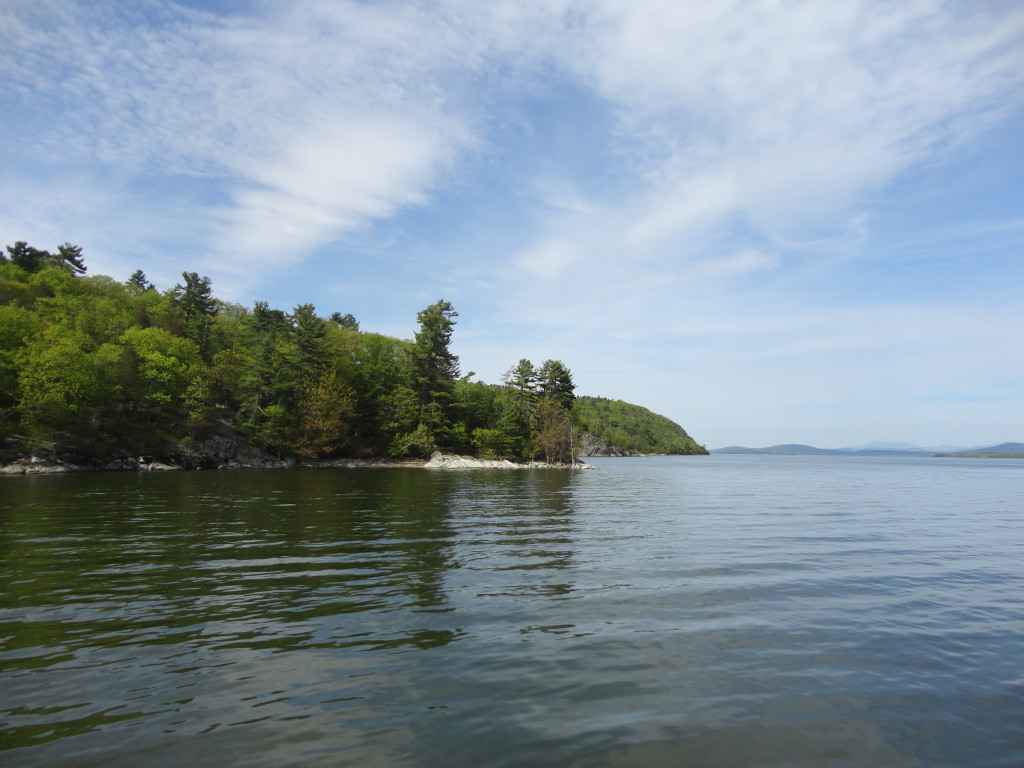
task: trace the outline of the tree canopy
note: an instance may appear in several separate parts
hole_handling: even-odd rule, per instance
[[[443,298],[419,311],[414,339],[404,340],[362,330],[353,315],[336,312],[322,318],[312,304],[302,303],[287,311],[257,300],[250,309],[216,299],[210,277],[183,271],[182,282],[160,293],[138,268],[123,283],[102,275],[86,276],[81,248],[65,243],[52,254],[19,241],[0,255],[0,438],[57,443],[82,459],[156,453],[199,443],[226,426],[274,455],[310,458],[333,456],[423,456],[437,448],[492,457],[569,461],[576,454],[581,428],[640,451],[685,452],[685,432],[667,438],[644,419],[624,423],[619,408],[576,397],[572,371],[558,359],[534,365],[524,357],[511,367],[500,385],[471,380],[473,373],[460,378],[460,360],[451,347],[458,312]]]

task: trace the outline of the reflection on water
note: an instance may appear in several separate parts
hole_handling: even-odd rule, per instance
[[[355,652],[426,651],[473,634],[452,624],[447,616],[481,595],[564,595],[572,586],[552,573],[571,562],[569,472],[428,473],[411,469],[44,477],[5,485],[3,553],[3,748],[25,747],[96,731],[129,719],[163,720],[161,731],[198,733],[270,719],[309,718],[308,706],[353,710],[369,721],[386,715],[365,711],[362,677],[372,676],[375,699],[390,687],[405,691],[409,676],[388,674],[379,662],[365,663]],[[342,669],[348,690],[324,690],[323,679],[336,681]],[[280,665],[271,654],[301,651],[301,674],[293,656]],[[267,679],[279,675],[281,690],[263,690]],[[312,697],[295,695],[305,686],[315,691]],[[452,571],[464,572],[465,580],[447,578]]]
[[[781,456],[602,461],[600,472],[427,472],[412,470],[249,471],[0,478],[0,760],[16,765],[489,766],[1018,766],[1024,763],[1024,612],[1019,463],[803,461]]]

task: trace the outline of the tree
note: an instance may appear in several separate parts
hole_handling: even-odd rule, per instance
[[[546,360],[541,366],[537,373],[538,391],[542,397],[551,398],[562,408],[571,409],[575,398],[574,392],[575,388],[571,373],[567,367],[559,360]]]
[[[257,432],[257,439],[279,450],[284,444],[283,432],[284,411],[292,406],[301,376],[298,349],[293,339],[294,329],[285,313],[277,309],[271,309],[266,301],[256,301],[252,312],[246,319],[249,340],[240,356],[240,370],[237,375],[241,407],[236,417],[244,426]]]
[[[339,312],[333,312],[330,317],[330,321],[336,324],[340,328],[348,330],[359,331],[360,329],[359,323],[351,313],[347,313],[343,315]]]
[[[304,304],[296,307],[290,318],[294,327],[295,342],[298,346],[300,357],[299,361],[307,375],[311,375],[311,371],[322,368],[326,365],[326,349],[325,345],[326,327],[324,320],[318,317],[312,304]]]
[[[514,394],[514,398],[519,406],[525,410],[526,404],[534,400],[537,387],[538,375],[530,360],[523,358],[504,375],[503,379],[506,385]]]
[[[97,444],[102,442],[102,434],[113,420],[109,417],[121,400],[121,392],[113,379],[118,367],[119,349],[114,345],[106,344],[97,348],[83,332],[51,324],[35,335],[19,353],[19,405],[23,424],[32,434],[50,440],[60,436],[72,442]]]
[[[449,347],[457,313],[451,303],[442,299],[419,312],[417,316],[420,328],[415,335],[415,344],[413,352],[413,378],[419,405],[419,422],[436,435],[447,428],[448,408],[453,399],[454,385],[459,376],[459,358],[450,351]]]
[[[142,328],[132,327],[125,332],[120,341],[124,351],[125,390],[128,401],[146,426],[172,432],[186,421],[184,402],[186,394],[201,368],[196,345],[190,340],[177,337],[160,328]]]
[[[45,262],[51,255],[47,252],[30,246],[24,241],[18,241],[12,246],[7,246],[6,249],[10,255],[10,261],[31,274],[40,270]]]
[[[335,452],[347,439],[347,430],[354,415],[354,404],[350,393],[340,386],[335,372],[329,368],[315,378],[305,380],[298,404],[294,443],[296,453],[307,458],[318,458]]]
[[[29,246],[25,241],[17,241],[14,246],[6,246],[11,261],[29,273],[36,273],[48,264],[58,266],[73,275],[81,275],[86,272],[81,247],[66,243],[59,246],[55,254]]]
[[[206,276],[201,277],[195,272],[181,272],[186,285],[176,284],[172,291],[173,299],[184,315],[186,335],[198,344],[202,359],[206,362],[210,362],[210,329],[212,317],[218,312],[217,300],[212,295],[211,279]]]
[[[552,463],[568,461],[575,461],[572,420],[570,412],[564,408],[552,397],[545,397],[540,402],[537,409],[536,428],[533,439],[534,444],[544,453],[545,461]]]
[[[472,441],[478,450],[479,457],[485,459],[494,459],[500,457],[505,446],[505,437],[500,429],[480,428],[475,428],[472,434]]]
[[[73,275],[83,275],[87,270],[84,264],[81,247],[73,245],[69,242],[58,246],[58,251],[56,255],[52,257],[59,265]]]
[[[151,290],[155,290],[155,286],[148,282],[147,278],[142,269],[136,269],[132,274],[127,282],[128,285],[136,287],[144,291]]]
[[[210,278],[206,276],[201,277],[195,272],[181,272],[186,285],[176,284],[173,290],[174,299],[184,314],[186,325],[199,318],[210,317],[217,313],[216,301],[212,294],[212,287]]]

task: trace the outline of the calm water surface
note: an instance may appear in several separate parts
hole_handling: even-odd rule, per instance
[[[598,472],[441,472],[394,469],[139,473],[0,478],[0,764],[11,766],[616,766],[1024,766],[1024,462],[991,460],[714,456],[597,460]]]

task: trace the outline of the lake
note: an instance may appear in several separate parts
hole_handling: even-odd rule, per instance
[[[12,766],[567,766],[835,767],[1024,765],[1024,460],[712,455],[592,460],[598,471],[450,471],[407,469],[256,470],[0,477],[0,764]]]

